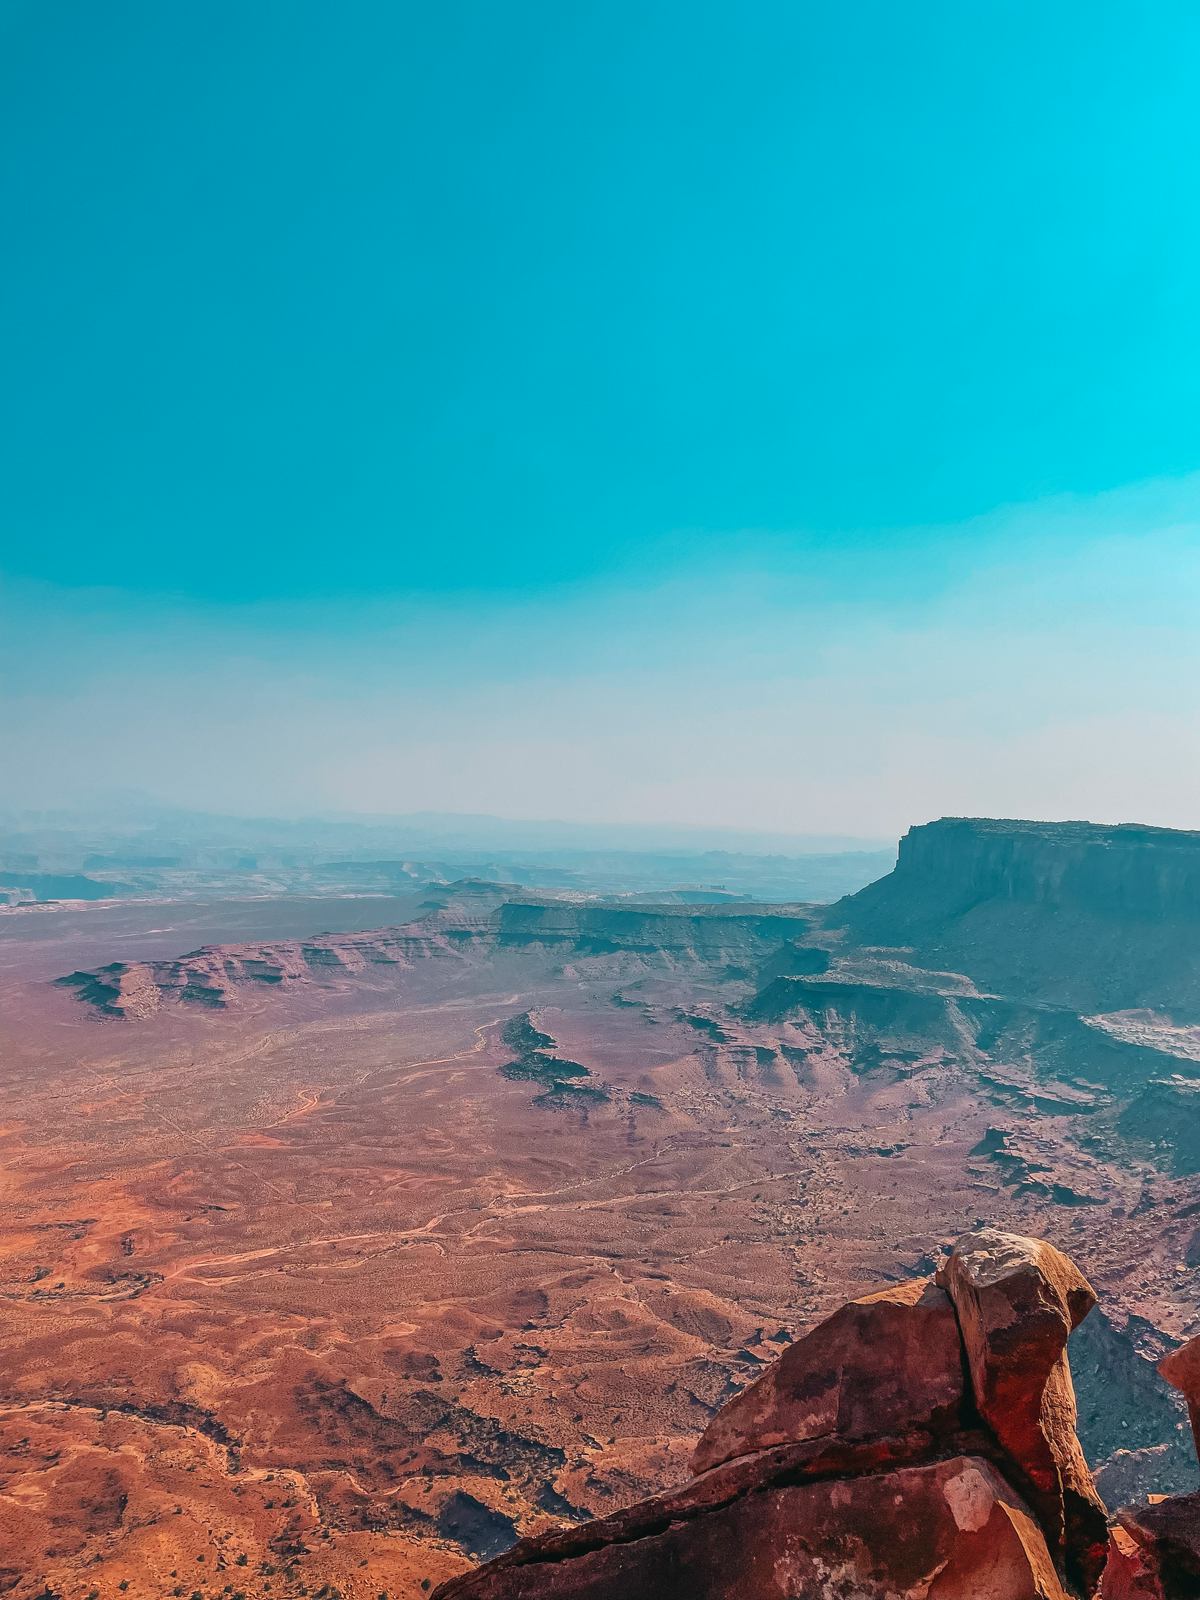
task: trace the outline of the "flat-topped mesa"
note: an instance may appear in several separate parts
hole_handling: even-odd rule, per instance
[[[1083,822],[1046,823],[985,819],[947,818],[912,828],[902,839],[894,872],[830,907],[823,919],[852,944],[907,950],[916,965],[967,976],[984,992],[1068,1007],[1086,1014],[1143,1008],[1164,1010],[1178,1021],[1200,1017],[1200,834],[1131,824],[1107,826]]]
[[[1200,833],[1133,824],[1105,825],[1083,822],[1048,823],[997,819],[947,818],[912,827],[901,840],[894,874],[850,898],[868,897],[889,880],[897,890],[914,890],[924,899],[933,892],[945,897],[945,910],[964,908],[985,897],[1077,907],[1136,916],[1188,915],[1200,918]]]
[[[480,1569],[451,1581],[436,1592],[441,1600],[886,1600],[1058,1600],[1094,1590],[1103,1552],[1105,1515],[1076,1437],[1065,1339],[1095,1298],[1072,1262],[1039,1241],[984,1229],[959,1241],[938,1277],[891,1287],[850,1303],[796,1341],[762,1377],[717,1414],[697,1445],[692,1482],[602,1520],[527,1539]]]

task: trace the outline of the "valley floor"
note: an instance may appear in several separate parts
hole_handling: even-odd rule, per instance
[[[1098,1138],[1077,1082],[1052,1083],[1018,1052],[986,1063],[978,1043],[914,1039],[912,1022],[850,1026],[843,1009],[773,1017],[750,1006],[750,968],[686,953],[497,946],[364,975],[329,971],[285,991],[246,982],[227,1010],[170,1004],[142,1021],[104,1019],[51,979],[113,959],[115,919],[136,959],[190,946],[159,932],[164,906],[41,915],[39,938],[0,942],[3,1222],[0,1231],[0,1593],[75,1596],[412,1595],[533,1530],[605,1513],[678,1480],[707,1419],[813,1318],[867,1288],[924,1272],[948,1238],[982,1220],[1053,1238],[1089,1273],[1114,1317],[1082,1354],[1108,1396],[1091,1421],[1097,1450],[1127,1477],[1162,1439],[1174,1402],[1141,1382],[1134,1346],[1193,1330],[1198,1187]],[[211,930],[246,938],[244,914],[210,909]]]

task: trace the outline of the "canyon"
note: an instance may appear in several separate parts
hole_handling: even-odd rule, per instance
[[[985,1225],[1048,1240],[1079,1265],[1101,1302],[1069,1337],[1083,1453],[1109,1506],[1197,1487],[1184,1402],[1155,1366],[1199,1330],[1200,836],[1148,829],[947,819],[909,832],[891,874],[831,905],[527,887],[466,876],[369,895],[21,906],[0,913],[0,1068],[6,1093],[2,1140],[0,1593],[54,1595],[419,1595],[530,1538],[561,1538],[686,1484],[695,1441],[811,1327],[880,1285],[903,1297],[936,1273],[948,1243]]]

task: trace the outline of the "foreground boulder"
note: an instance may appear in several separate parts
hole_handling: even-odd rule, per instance
[[[763,1376],[716,1415],[696,1448],[692,1481],[604,1519],[532,1538],[436,1591],[440,1600],[788,1600],[1058,1600],[1093,1589],[1104,1556],[1105,1515],[1075,1434],[1074,1396],[1065,1352],[1068,1334],[1095,1301],[1090,1286],[1068,1259],[1037,1241],[984,1229],[959,1241],[937,1277],[886,1289],[848,1304],[793,1344]]]
[[[1168,1600],[1163,1586],[1157,1556],[1152,1547],[1144,1546],[1123,1527],[1111,1529],[1108,1554],[1099,1591],[1102,1600]]]
[[[1158,1371],[1169,1383],[1183,1394],[1187,1403],[1194,1441],[1200,1455],[1200,1337],[1194,1337],[1162,1359],[1158,1365]]]
[[[1200,1595],[1200,1494],[1155,1498],[1149,1504],[1128,1508],[1119,1513],[1119,1525],[1113,1532],[1110,1556],[1099,1591],[1104,1600],[1179,1600]]]
[[[917,1428],[941,1436],[962,1425],[965,1390],[962,1347],[954,1308],[947,1294],[929,1279],[893,1287],[851,1302],[796,1342],[755,1382],[719,1412],[698,1443],[691,1466],[697,1473],[731,1458],[777,1444],[834,1435],[848,1440],[902,1434]]]
[[[1038,1515],[1053,1552],[1090,1592],[1105,1562],[1108,1517],[1076,1435],[1076,1402],[1066,1351],[1068,1336],[1096,1302],[1094,1291],[1072,1262],[1048,1243],[986,1228],[960,1240],[937,1276],[953,1299],[965,1346],[974,1397],[980,1415],[1001,1444]]]
[[[989,1462],[979,1457],[957,1456],[937,1463],[851,1478],[766,1486],[689,1517],[681,1505],[657,1507],[659,1514],[632,1534],[627,1524],[621,1537],[606,1523],[592,1524],[590,1540],[565,1559],[550,1541],[528,1540],[480,1570],[450,1581],[435,1593],[443,1600],[666,1600],[796,1600],[799,1596],[833,1600],[1067,1600],[1034,1515]]]

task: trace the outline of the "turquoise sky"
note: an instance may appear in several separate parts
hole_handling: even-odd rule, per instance
[[[1010,596],[979,678],[1008,709],[990,747],[1077,719],[1089,689],[1080,663],[1005,700],[1001,677],[1032,626],[1056,648],[1081,624],[1038,602],[1110,573],[1110,588],[1087,603],[1089,649],[1143,640],[1160,608],[1199,598],[1190,565],[1200,452],[1200,10],[1191,4],[1003,3],[510,4],[0,3],[1,526],[8,734],[26,786],[66,795],[96,779],[201,801],[660,816],[838,829],[849,795],[874,791],[856,823],[890,830],[959,799],[950,751],[916,789],[880,753],[888,713],[829,664],[846,653],[881,690],[895,663],[879,642],[901,633],[910,665],[998,593]],[[679,726],[716,745],[774,696],[785,710],[740,757],[761,774],[738,795],[674,770],[642,781]],[[1144,800],[1117,787],[1065,792],[1027,752],[1028,790],[970,799],[1117,812]],[[1159,783],[1161,821],[1185,819],[1195,732],[1191,702],[1175,708],[1170,741],[1186,769]],[[257,694],[298,717],[294,756],[256,765],[262,732],[244,709]],[[904,702],[924,738],[952,726],[933,660]],[[1128,713],[1164,714],[1176,698],[1183,622],[1155,680]],[[354,729],[357,755],[332,782],[318,753],[325,730]],[[96,701],[126,707],[119,751],[92,747]],[[541,738],[537,782],[493,748],[502,739]],[[845,751],[807,725],[819,662],[822,717],[841,712]],[[169,694],[184,721],[169,740],[145,704]],[[625,710],[629,743],[603,744],[613,707]],[[500,693],[485,760],[477,708]],[[577,708],[557,736],[547,709],[565,692]],[[837,770],[822,790],[805,756]]]

